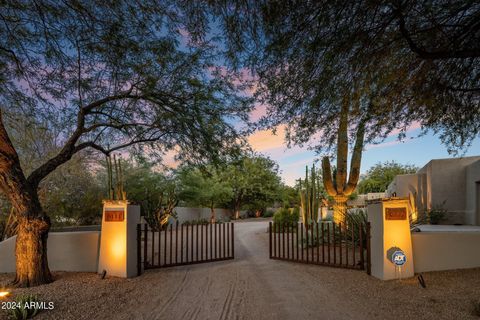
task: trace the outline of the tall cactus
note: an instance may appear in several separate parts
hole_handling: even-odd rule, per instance
[[[115,155],[113,157],[113,165],[112,163],[112,159],[109,154],[106,158],[107,172],[107,176],[108,198],[110,200],[126,200],[126,193],[124,190],[124,183],[123,170],[121,164],[121,160],[119,157],[118,162]]]
[[[304,179],[303,184],[301,178],[299,181],[300,211],[303,222],[305,225],[313,221],[318,221],[318,213],[320,205],[322,198],[322,193],[320,187],[320,176],[317,172],[314,164],[309,174],[309,170],[307,165],[306,169],[305,180]]]
[[[337,164],[335,182],[332,176],[330,161],[328,157],[324,157],[322,160],[323,181],[326,192],[334,198],[334,222],[343,222],[346,216],[348,196],[352,194],[356,187],[360,176],[360,167],[364,141],[365,129],[365,119],[361,120],[357,128],[356,135],[356,139],[352,155],[350,170],[347,183],[348,141],[348,124],[349,102],[345,100],[341,107],[339,127],[337,135]]]

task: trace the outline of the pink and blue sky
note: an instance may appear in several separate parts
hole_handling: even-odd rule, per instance
[[[432,134],[428,134],[421,137],[417,137],[421,130],[417,127],[413,127],[408,132],[405,141],[398,141],[396,135],[393,135],[380,144],[366,146],[363,153],[361,171],[363,175],[370,167],[377,163],[394,160],[403,164],[411,164],[421,167],[431,159],[446,158],[453,157],[447,153],[447,148],[443,145],[438,137]],[[268,156],[279,164],[282,178],[287,185],[293,185],[296,179],[303,177],[306,165],[311,165],[315,159],[319,159],[315,152],[311,151],[306,148],[295,147],[288,149],[284,141],[284,137],[282,128],[280,128],[275,136],[270,131],[258,131],[249,137],[249,142],[256,151]],[[462,156],[471,156],[480,155],[480,139],[476,139],[471,146]]]
[[[361,173],[364,174],[367,170],[378,162],[395,161],[402,164],[410,164],[419,167],[423,166],[432,159],[447,158],[454,157],[448,153],[446,146],[442,144],[439,138],[431,133],[420,136],[420,123],[415,123],[407,131],[407,136],[403,141],[399,141],[397,137],[399,132],[394,130],[386,140],[378,144],[370,144],[365,146],[362,158]],[[321,156],[305,147],[294,146],[288,149],[284,140],[285,132],[285,126],[279,126],[275,135],[270,131],[258,131],[251,135],[248,140],[254,150],[268,156],[279,164],[282,178],[285,183],[292,186],[295,184],[295,180],[304,176],[306,165],[311,166],[315,160],[320,160]],[[480,139],[477,138],[469,148],[460,152],[461,156],[473,156],[480,155]],[[265,106],[257,104],[255,109],[250,115],[250,121],[256,121],[265,115],[266,110]],[[253,91],[257,88],[255,86],[245,93],[253,96]],[[252,78],[246,74],[243,75],[250,81]]]
[[[361,171],[362,175],[371,167],[379,162],[394,161],[403,164],[409,164],[421,167],[432,159],[447,158],[454,157],[447,152],[447,148],[442,144],[438,136],[428,133],[419,137],[420,131],[420,125],[414,125],[409,128],[406,138],[402,141],[398,141],[397,136],[398,132],[394,132],[386,140],[379,144],[365,146],[362,159]],[[304,176],[306,164],[311,166],[314,161],[321,158],[306,147],[297,147],[287,148],[284,138],[285,127],[279,126],[275,135],[270,131],[257,131],[248,138],[249,142],[254,150],[267,156],[278,163],[283,181],[289,185],[294,185],[296,179]],[[475,156],[480,155],[480,139],[476,138],[468,149],[461,152],[461,156]],[[255,109],[251,114],[250,120],[255,121],[265,114],[265,106],[257,105]],[[186,47],[190,39],[188,32],[182,29],[180,33],[181,46]],[[241,76],[244,80],[255,82],[250,73],[242,69]],[[255,85],[244,93],[251,96],[256,89]],[[219,36],[220,30],[214,25],[213,29]]]

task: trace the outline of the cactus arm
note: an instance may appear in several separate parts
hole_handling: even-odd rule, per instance
[[[322,160],[322,173],[323,182],[325,189],[330,196],[336,196],[337,192],[333,184],[331,169],[330,162],[328,157],[324,157]]]
[[[348,122],[349,102],[346,97],[343,102],[342,107],[340,112],[340,116],[339,127],[337,137],[337,168],[336,181],[337,193],[340,194],[344,192],[344,188],[346,184],[347,179],[348,145]]]
[[[349,176],[349,180],[344,193],[347,196],[351,194],[355,189],[357,185],[359,179],[360,173],[361,160],[362,156],[364,142],[365,128],[365,121],[366,120],[362,119],[358,127],[356,135],[356,140],[352,156],[350,172]]]

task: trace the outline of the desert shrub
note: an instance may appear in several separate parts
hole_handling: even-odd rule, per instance
[[[218,218],[217,221],[219,223],[227,223],[231,221],[231,218],[228,216],[222,216]]]
[[[31,319],[38,314],[40,310],[36,304],[39,301],[36,295],[27,294],[29,295],[20,295],[16,297],[15,302],[16,307],[11,309],[10,310],[10,319],[17,320],[24,320]]]
[[[274,210],[267,210],[265,211],[264,211],[262,216],[265,218],[274,217],[272,216],[276,213],[275,212]]]
[[[366,247],[366,231],[368,219],[366,212],[362,210],[357,210],[359,211],[348,212],[345,219],[346,225],[342,222],[342,235],[337,225],[335,232],[336,241],[340,241],[340,238],[349,243],[354,239],[355,245],[359,245],[360,239],[360,231],[361,229],[363,234],[362,238],[363,246]],[[352,237],[353,232],[353,239]]]
[[[299,209],[297,208],[290,209],[286,208],[282,208],[278,210],[277,210],[273,216],[274,230],[275,233],[276,226],[290,225],[294,225],[298,223],[299,217]]]
[[[186,225],[197,225],[195,224],[203,225],[208,224],[210,223],[209,219],[203,218],[199,218],[201,219],[195,219],[186,221],[181,224]],[[217,223],[218,221],[220,219],[217,219]]]
[[[433,225],[435,225],[439,223],[443,220],[444,220],[447,214],[447,211],[442,207],[437,207],[429,210],[428,210],[426,215],[428,218],[428,222]]]

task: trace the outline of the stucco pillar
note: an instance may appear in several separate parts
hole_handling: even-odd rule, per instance
[[[126,201],[114,201],[106,200],[103,207],[102,228],[101,232],[100,249],[98,268],[98,272],[102,273],[104,269],[108,275],[126,278],[137,276],[137,238],[136,227],[140,220],[140,207],[136,205],[131,205]]]
[[[368,205],[368,219],[371,225],[371,275],[384,281],[385,280],[414,277],[414,271],[411,236],[409,218],[409,204],[408,199],[383,199]],[[392,255],[399,252],[403,253],[406,258],[406,262],[401,266],[396,266],[392,260]]]

